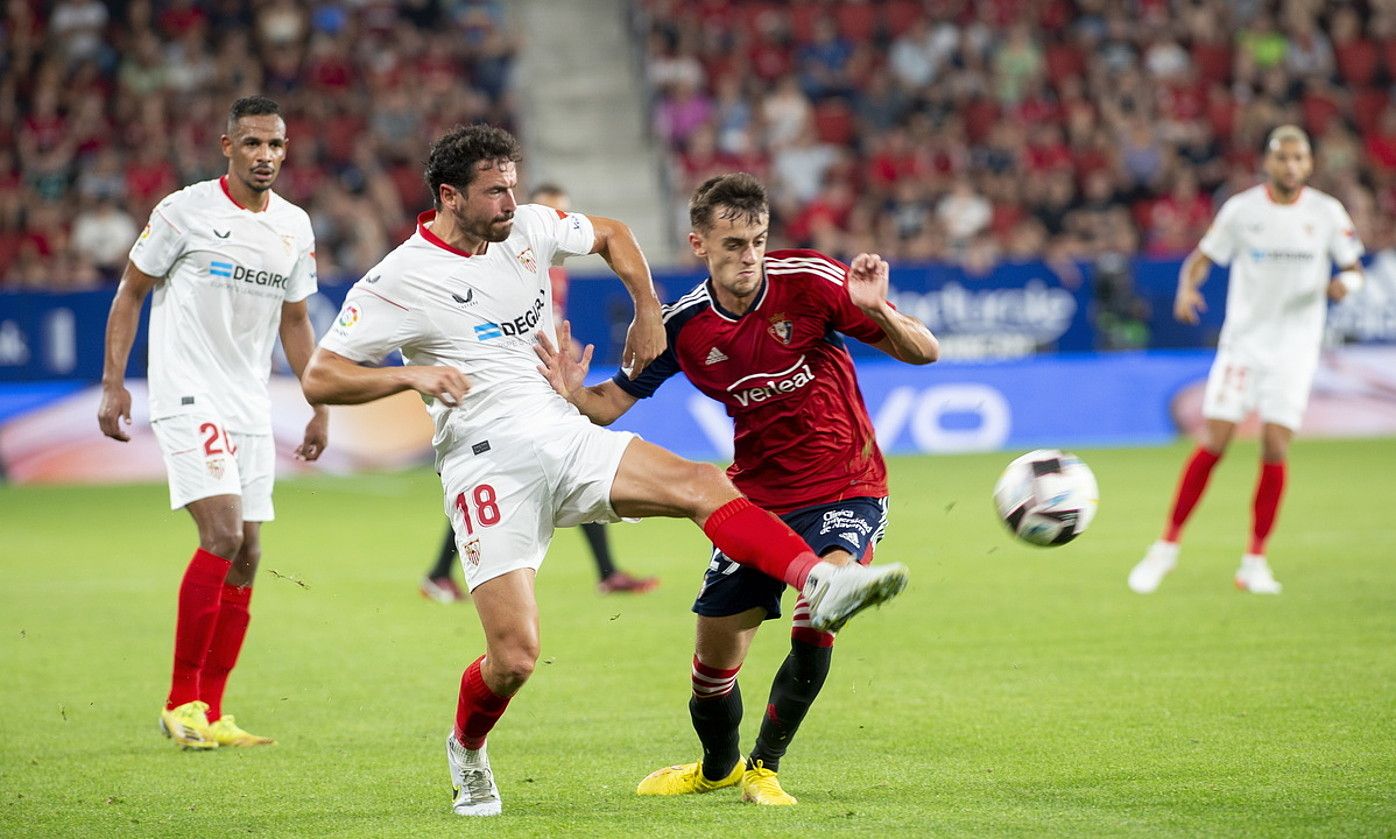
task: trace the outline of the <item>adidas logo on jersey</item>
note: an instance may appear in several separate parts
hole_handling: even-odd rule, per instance
[[[712,347],[705,361],[705,366],[709,366],[720,362],[729,360],[727,356],[721,352],[717,347]]]

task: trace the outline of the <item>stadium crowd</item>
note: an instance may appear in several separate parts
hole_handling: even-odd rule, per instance
[[[1297,122],[1315,138],[1316,186],[1343,200],[1371,251],[1396,245],[1396,105],[1389,93],[1396,80],[1396,1],[1219,0],[637,0],[635,26],[646,42],[654,128],[669,148],[676,198],[713,173],[741,168],[767,178],[773,188],[774,240],[846,256],[867,249],[901,261],[949,260],[974,268],[1005,260],[1108,261],[1130,253],[1182,257],[1197,243],[1223,199],[1258,180],[1262,139],[1277,123]]]
[[[744,168],[772,184],[774,242],[844,255],[872,249],[899,261],[953,260],[976,270],[1006,259],[1116,263],[1128,255],[1182,256],[1196,243],[1222,199],[1256,180],[1261,139],[1278,122],[1298,122],[1315,138],[1318,186],[1344,201],[1371,251],[1396,246],[1396,0],[1329,3],[1303,0],[635,0],[635,26],[643,41],[655,132],[668,149],[676,231],[685,229],[681,208],[692,188],[712,173]],[[509,77],[517,43],[502,0],[54,0],[9,0],[0,19],[0,288],[86,288],[116,279],[130,244],[155,202],[174,188],[221,172],[216,116],[236,95],[265,91],[283,104],[293,151],[277,189],[312,212],[323,279],[356,276],[406,233],[425,197],[418,170],[422,140],[455,123],[483,120],[516,127]]]
[[[126,253],[156,202],[174,189],[227,171],[217,141],[226,108],[236,97],[260,91],[278,100],[287,116],[291,156],[276,189],[312,214],[322,278],[357,276],[411,230],[414,214],[430,197],[420,177],[424,140],[457,123],[485,120],[508,127],[516,120],[508,83],[517,43],[500,0],[129,0],[125,2],[9,0],[0,19],[0,288],[79,289],[113,281],[125,265]]]

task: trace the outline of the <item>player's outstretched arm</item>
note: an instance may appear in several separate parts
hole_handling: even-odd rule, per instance
[[[104,435],[123,442],[128,441],[130,436],[120,426],[131,424],[131,395],[124,385],[125,371],[139,323],[140,311],[144,300],[159,279],[146,274],[128,262],[112,302],[106,327],[102,384],[103,392],[98,414],[99,427]]]
[[[579,350],[571,338],[570,322],[564,320],[558,328],[558,346],[543,332],[539,332],[535,350],[542,363],[537,368],[553,388],[576,407],[595,424],[609,425],[633,406],[638,399],[624,391],[611,380],[592,387],[583,386],[595,346],[589,345]]]
[[[303,391],[310,404],[361,404],[411,389],[452,407],[458,405],[470,387],[466,376],[455,368],[444,366],[364,367],[347,358],[319,346],[311,356],[301,381]]]
[[[628,330],[621,366],[633,380],[666,349],[667,341],[661,315],[661,308],[646,259],[629,227],[618,220],[591,216],[596,238],[592,252],[601,255],[626,287],[634,302],[635,316]]]
[[[1180,270],[1178,287],[1174,304],[1174,316],[1179,322],[1195,325],[1199,322],[1199,313],[1208,310],[1199,289],[1209,276],[1213,263],[1200,249],[1194,249],[1185,260]]]
[[[851,301],[883,329],[885,337],[872,346],[899,360],[916,365],[931,363],[939,359],[939,344],[932,332],[920,321],[895,310],[888,301],[890,267],[879,255],[863,253],[855,257],[851,264],[846,284]]]
[[[305,299],[283,304],[279,328],[279,334],[290,367],[299,380],[304,380],[305,370],[315,346],[314,331],[308,316],[308,309]],[[305,429],[303,441],[294,453],[297,458],[307,461],[315,461],[328,445],[328,409],[323,405],[312,405],[313,414]]]

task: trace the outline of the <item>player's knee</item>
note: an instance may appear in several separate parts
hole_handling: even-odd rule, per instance
[[[244,536],[239,522],[237,527],[226,526],[219,524],[208,525],[201,530],[200,539],[202,549],[231,561],[239,558],[244,546]]]
[[[688,488],[690,496],[697,505],[703,506],[714,500],[720,503],[730,496],[739,494],[724,471],[717,466],[710,463],[691,462],[687,466],[686,480],[683,485]]]
[[[492,661],[493,669],[498,678],[511,688],[515,690],[529,679],[534,671],[539,652],[536,645],[524,645],[511,648],[501,653]]]

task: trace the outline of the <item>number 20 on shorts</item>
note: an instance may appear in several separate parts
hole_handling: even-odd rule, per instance
[[[227,454],[236,456],[237,448],[225,431],[216,424],[211,422],[203,422],[199,427],[199,433],[203,438],[204,454],[210,458],[225,453],[224,449],[219,449],[219,441],[221,436]]]
[[[495,490],[490,484],[479,484],[469,492],[469,497],[465,491],[455,497],[455,505],[462,515],[465,535],[474,534],[475,525],[486,527],[497,524],[501,519]],[[472,504],[474,509],[474,518],[471,512]]]

